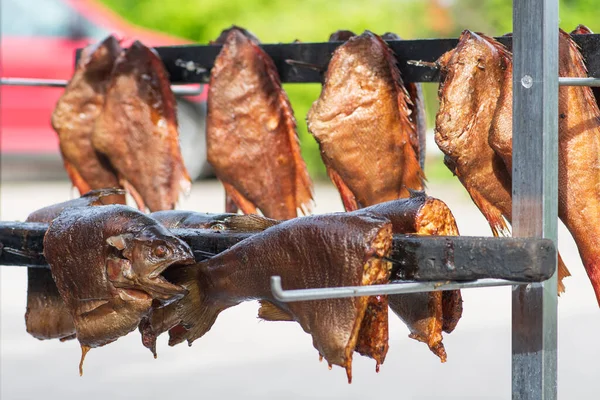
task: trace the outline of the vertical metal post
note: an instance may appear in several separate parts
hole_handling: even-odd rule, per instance
[[[543,237],[557,240],[558,143],[558,0],[515,0],[513,4],[513,55],[514,59],[513,94],[513,235],[520,237]],[[557,395],[557,282],[556,276],[542,284],[513,287],[512,308],[512,399],[555,400]]]

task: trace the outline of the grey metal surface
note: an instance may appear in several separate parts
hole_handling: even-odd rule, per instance
[[[557,240],[558,137],[558,0],[518,0],[513,3],[513,60],[514,66],[513,89],[513,236],[536,236]],[[530,399],[555,400],[557,395],[557,281],[555,276],[546,282],[525,287],[515,285],[512,296],[512,398],[521,400]]]
[[[559,86],[587,86],[600,87],[600,78],[579,78],[563,77],[559,77]]]
[[[275,298],[282,302],[287,302],[341,298],[367,296],[399,294],[462,289],[468,288],[489,287],[513,285],[531,285],[528,284],[505,280],[497,279],[482,279],[470,282],[418,282],[396,283],[381,285],[337,287],[313,289],[283,290],[281,277],[277,276],[271,276],[271,290]]]
[[[32,87],[30,86],[57,87],[64,87],[68,84],[68,80],[49,79],[27,78],[14,78],[0,78],[0,85],[11,86],[25,86]],[[174,94],[178,96],[195,96],[201,94],[203,90],[203,86],[195,87],[189,87],[175,86],[175,84],[172,88]]]

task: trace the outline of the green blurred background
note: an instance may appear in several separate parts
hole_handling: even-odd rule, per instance
[[[141,26],[169,33],[201,43],[205,43],[216,38],[222,30],[234,24],[244,27],[258,36],[263,43],[288,42],[298,39],[305,42],[326,40],[331,33],[339,29],[345,29],[360,33],[367,29],[377,33],[394,32],[406,39],[415,38],[457,37],[464,28],[492,35],[500,35],[512,31],[512,2],[504,0],[369,0],[348,0],[341,2],[322,0],[309,0],[293,2],[288,0],[191,0],[179,1],[157,0],[102,0],[105,4],[130,21]],[[315,140],[307,133],[305,119],[306,114],[312,103],[320,94],[320,84],[286,84],[285,88],[291,100],[297,119],[303,154],[313,178],[318,179],[326,176]],[[568,32],[581,23],[585,24],[595,31],[600,31],[599,0],[560,0],[560,26]],[[433,129],[437,103],[437,84],[424,84],[428,126]],[[451,175],[438,160],[428,160],[425,172],[429,179],[442,179]]]

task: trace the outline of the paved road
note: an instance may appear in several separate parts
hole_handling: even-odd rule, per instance
[[[0,398],[4,400],[21,399],[117,399],[192,398],[295,399],[312,398],[375,399],[510,399],[510,288],[473,289],[464,291],[464,316],[455,331],[444,339],[449,361],[442,365],[424,345],[407,338],[408,331],[396,317],[390,317],[390,350],[379,375],[374,372],[374,362],[357,355],[354,362],[354,384],[347,385],[344,371],[336,366],[329,372],[325,363],[320,363],[310,338],[297,324],[260,322],[256,317],[257,303],[247,303],[223,312],[212,330],[190,348],[184,345],[169,348],[164,337],[159,338],[157,361],[141,344],[139,334],[135,332],[103,348],[92,350],[87,357],[84,376],[79,378],[77,369],[80,353],[76,340],[65,343],[35,340],[25,332],[26,272],[23,268],[3,267],[0,274],[1,326]],[[600,371],[597,365],[600,353],[595,341],[600,329],[600,313],[571,239],[562,230],[560,248],[574,276],[566,281],[568,291],[559,302],[559,397],[566,399],[598,399],[596,389]],[[32,211],[43,206],[68,199],[73,194],[67,182],[5,183],[0,188],[1,203],[0,220],[22,220]],[[463,235],[489,235],[489,229],[460,186],[453,184],[430,184],[430,193],[445,200],[453,211]],[[223,211],[224,195],[218,182],[198,182],[179,208],[215,212]],[[316,187],[317,213],[338,211],[342,208],[337,193],[330,185],[321,184]]]

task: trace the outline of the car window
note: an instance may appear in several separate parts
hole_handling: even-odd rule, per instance
[[[0,33],[4,36],[22,36],[29,37],[33,36],[52,37],[70,37],[77,31],[81,36],[96,39],[101,39],[110,33],[86,19],[67,4],[60,0],[0,0],[1,4],[0,21]]]

